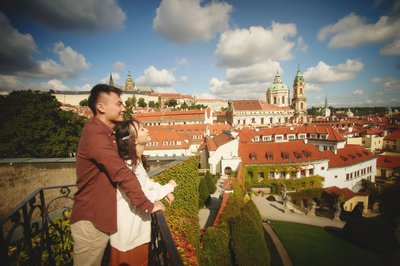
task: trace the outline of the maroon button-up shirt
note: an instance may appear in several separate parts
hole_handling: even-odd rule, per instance
[[[76,161],[77,183],[78,190],[75,194],[71,217],[71,223],[83,220],[90,220],[96,228],[106,233],[112,233],[117,231],[117,222],[116,185],[119,184],[120,189],[125,192],[132,205],[147,213],[151,212],[154,205],[146,197],[143,192],[136,176],[126,165],[118,154],[114,132],[101,121],[95,117],[84,126],[79,143],[78,148]]]

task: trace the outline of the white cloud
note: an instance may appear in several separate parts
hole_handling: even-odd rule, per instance
[[[308,46],[305,42],[303,37],[298,37],[296,46],[297,50],[305,52],[309,51],[308,50]]]
[[[271,60],[267,60],[266,62],[252,65],[250,66],[238,68],[228,68],[226,72],[226,77],[227,81],[231,84],[251,83],[258,82],[271,82],[274,78],[276,71],[282,74],[282,70],[279,63]]]
[[[186,58],[180,58],[176,60],[176,64],[179,66],[187,66],[188,64],[188,62]]]
[[[398,79],[393,79],[395,78],[388,80],[383,83],[382,89],[389,90],[399,90],[400,88],[400,80]]]
[[[395,40],[391,43],[390,43],[381,49],[380,52],[382,55],[389,56],[399,56],[400,54],[400,39],[396,39],[398,40]]]
[[[157,9],[155,18],[153,20],[153,29],[172,41],[183,43],[187,43],[197,41],[208,41],[216,35],[229,27],[230,14],[233,8],[232,6],[224,2],[217,2],[213,1],[210,3],[202,6],[199,0],[163,0]]]
[[[25,89],[25,86],[23,82],[15,76],[11,75],[0,75],[0,90],[4,90],[2,89],[9,90],[21,90]]]
[[[52,78],[67,78],[76,77],[80,73],[85,70],[89,69],[90,65],[86,60],[84,56],[68,46],[66,48],[62,42],[54,43],[54,48],[51,50],[59,56],[61,64],[58,63],[50,59],[42,61],[38,61],[40,65],[40,73],[34,76]]]
[[[162,87],[168,87],[172,85],[175,81],[175,78],[173,74],[169,71],[165,69],[159,70],[153,66],[150,66],[150,67],[144,70],[144,76],[141,76],[136,79],[136,84],[140,84],[141,86]]]
[[[308,81],[305,85],[305,91],[308,92],[317,92],[322,91],[322,89],[319,85],[311,83],[308,83]]]
[[[363,69],[364,65],[360,60],[347,59],[345,63],[332,66],[328,65],[324,62],[320,61],[317,66],[308,68],[306,72],[304,73],[304,77],[307,82],[314,83],[328,83],[346,80],[354,79],[355,75]]]
[[[206,92],[199,94],[194,93],[193,95],[198,99],[216,99],[218,98],[214,95]]]
[[[49,89],[64,91],[70,90],[69,89],[69,87],[64,84],[63,83],[61,80],[55,79],[53,79],[43,83],[40,83],[41,86],[46,87]]]
[[[360,90],[354,90],[352,93],[353,96],[362,96],[364,93],[364,91],[359,89]]]
[[[158,87],[154,88],[155,92],[160,93],[177,93],[177,92],[174,88],[168,87]]]
[[[126,69],[124,68],[126,67],[124,62],[120,61],[118,61],[113,64],[113,69],[118,72],[121,72]]]
[[[297,34],[296,24],[282,24],[274,22],[273,21],[271,29],[260,27],[251,27],[248,29],[241,29],[229,30],[223,33],[220,38],[215,53],[217,57],[219,65],[231,67],[241,67],[261,63],[269,59],[272,60],[289,60],[293,58],[291,51],[296,44],[288,40],[288,38]]]
[[[114,84],[120,80],[120,76],[119,73],[115,72],[111,72],[112,78],[114,82]],[[108,84],[110,79],[110,74],[108,74],[103,78],[98,82],[105,84]]]
[[[126,17],[125,13],[118,5],[118,1],[112,0],[99,1],[95,0],[76,1],[64,0],[59,0],[55,1],[49,0],[34,1],[28,0],[15,0],[11,1],[7,1],[5,5],[16,10],[21,13],[38,22],[44,26],[55,30],[68,31],[85,31],[94,32],[103,29],[111,30],[123,28]]]
[[[93,86],[89,84],[83,84],[85,85],[78,86],[74,86],[73,90],[74,89],[76,91],[89,91],[91,90]]]
[[[257,83],[235,84],[230,84],[230,82],[225,80],[220,80],[216,78],[212,78],[210,81],[210,90],[211,94],[216,96],[217,98],[230,99],[250,99],[265,100],[265,93],[268,83]]]
[[[374,24],[368,24],[365,18],[352,13],[351,13],[334,24],[329,25],[321,29],[317,35],[319,40],[323,41],[329,38],[329,47],[333,48],[356,47],[367,44],[376,43],[381,43],[400,39],[400,18],[390,18],[387,16],[383,16]]]
[[[187,83],[189,79],[188,78],[187,76],[182,76],[179,78],[179,82],[182,83]]]

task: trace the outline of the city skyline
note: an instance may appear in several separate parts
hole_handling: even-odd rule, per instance
[[[73,3],[69,1],[41,1],[34,3],[24,0],[0,3],[0,25],[2,32],[0,43],[0,89],[79,90],[90,90],[92,86],[100,82],[107,82],[111,72],[116,84],[124,84],[129,70],[138,86],[151,86],[158,92],[192,94],[202,98],[241,99],[254,99],[265,100],[265,93],[278,71],[290,90],[299,65],[306,83],[306,95],[309,107],[324,105],[326,95],[329,104],[336,107],[359,106],[400,106],[400,1],[382,0],[360,1],[257,1],[205,1],[195,0],[131,1],[82,1]]]

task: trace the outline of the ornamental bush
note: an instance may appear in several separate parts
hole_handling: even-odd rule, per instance
[[[200,265],[205,266],[215,266],[213,265],[227,266],[232,265],[231,260],[231,254],[229,248],[229,235],[222,230],[215,227],[209,227],[205,233],[202,240],[203,246],[200,262]]]
[[[247,213],[243,213],[242,215],[234,217],[229,221],[229,225],[231,241],[231,247],[233,251],[234,255],[234,265],[270,265],[270,256],[267,245],[262,232],[260,232],[257,225]]]
[[[264,230],[262,224],[262,218],[255,204],[252,200],[250,200],[243,206],[242,210],[242,214],[248,214],[251,219],[252,219],[260,233],[263,234]]]
[[[205,206],[206,204],[210,195],[210,194],[207,187],[206,183],[205,178],[201,178],[200,180],[199,189],[198,187],[199,193],[199,207],[201,208]]]
[[[215,182],[214,178],[208,170],[204,178],[209,192],[209,194],[213,194],[216,190],[216,183],[215,185],[216,181]]]

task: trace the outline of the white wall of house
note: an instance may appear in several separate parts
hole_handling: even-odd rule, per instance
[[[146,150],[145,148],[144,155],[154,157],[158,156],[159,157],[165,157],[184,156],[191,156],[192,154],[192,152],[188,149],[164,149],[150,150]]]
[[[353,165],[341,167],[329,168],[327,173],[325,177],[324,187],[336,186],[340,188],[348,188],[354,192],[358,192],[361,188],[361,179],[367,179],[371,181],[371,182],[375,182],[376,170],[376,158],[370,160],[358,163]]]
[[[210,156],[208,160],[208,162],[210,166],[210,173],[215,174],[223,172],[223,168],[221,171],[222,163],[221,165],[221,160],[224,158],[228,159],[231,158],[238,157],[238,146],[239,142],[238,139],[235,139],[218,147],[217,150],[212,153],[210,151]],[[232,170],[234,170],[233,167]]]

